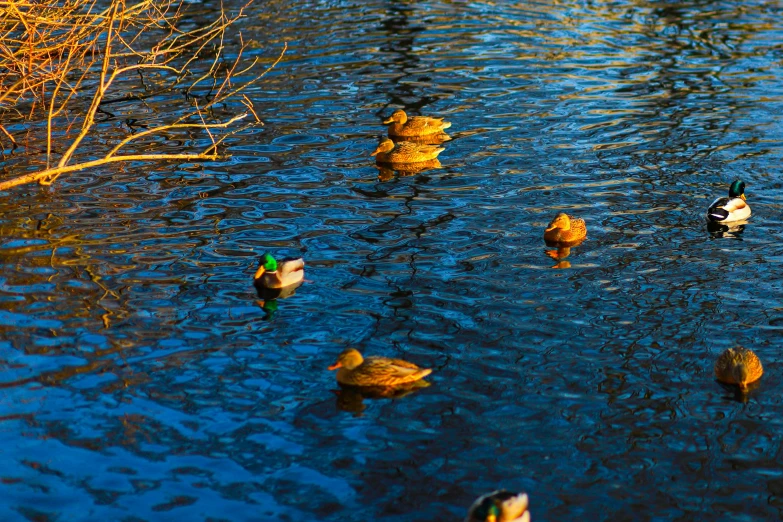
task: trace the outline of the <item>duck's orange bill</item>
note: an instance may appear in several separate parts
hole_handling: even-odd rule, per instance
[[[260,266],[256,272],[253,279],[256,280],[260,278],[265,272],[266,271],[264,266]]]
[[[746,196],[743,194],[741,194],[740,197],[742,200],[746,201]]]
[[[342,363],[338,362],[337,362],[327,368],[329,369],[327,370],[335,370],[341,367],[342,367]]]

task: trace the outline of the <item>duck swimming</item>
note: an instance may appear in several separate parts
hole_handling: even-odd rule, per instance
[[[584,220],[572,218],[564,213],[559,213],[550,223],[546,229],[544,235],[545,242],[556,244],[573,243],[583,240],[586,236],[586,225]]]
[[[335,363],[327,368],[331,370],[338,370],[336,376],[338,383],[346,385],[366,387],[370,386],[384,387],[410,383],[423,378],[431,373],[431,369],[421,368],[414,364],[403,360],[383,357],[370,357],[364,358],[359,351],[353,348],[348,348],[341,353]]]
[[[389,124],[388,131],[389,136],[398,137],[419,137],[443,132],[443,130],[451,126],[450,122],[443,121],[443,118],[435,118],[423,116],[414,116],[409,118],[403,110],[399,109],[394,111],[390,118],[382,123]]]
[[[707,213],[707,220],[714,222],[729,222],[747,219],[751,214],[750,206],[746,203],[746,198],[744,194],[745,184],[742,180],[737,179],[730,185],[729,192],[729,196],[716,199],[709,207]]]
[[[719,357],[715,365],[714,370],[717,379],[722,382],[729,384],[734,384],[738,385],[740,390],[744,391],[748,389],[748,384],[756,381],[761,378],[763,372],[763,368],[759,359],[753,351],[741,347],[726,349]]]
[[[530,522],[530,513],[528,510],[528,496],[524,493],[514,493],[504,490],[499,490],[482,496],[474,502],[469,511],[465,522]]]
[[[278,262],[271,254],[266,253],[261,256],[259,266],[254,276],[254,285],[258,287],[273,289],[283,288],[301,282],[304,276],[304,263],[303,258],[286,258]]]
[[[406,164],[422,162],[434,160],[445,148],[432,145],[409,142],[399,142],[395,144],[391,139],[385,137],[380,140],[376,149],[371,155],[376,157],[376,163]]]

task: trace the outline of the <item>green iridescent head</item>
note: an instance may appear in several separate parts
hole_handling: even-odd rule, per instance
[[[268,253],[264,253],[260,259],[259,266],[263,266],[266,271],[272,272],[277,270],[277,262],[273,256]]]
[[[471,520],[479,521],[483,522],[488,521],[495,521],[501,516],[501,510],[493,498],[486,498],[472,513],[473,516]]]
[[[735,179],[730,186],[729,193],[729,197],[734,198],[742,197],[744,195],[745,187],[745,183],[739,179]]]

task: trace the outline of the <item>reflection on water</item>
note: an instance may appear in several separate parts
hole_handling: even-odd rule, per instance
[[[275,2],[258,3],[242,28],[259,59],[268,60],[288,41],[287,58],[247,94],[264,125],[230,137],[231,159],[221,163],[113,166],[60,179],[53,188],[21,187],[0,196],[0,345],[4,463],[0,519],[159,519],[318,520],[460,520],[476,496],[499,487],[530,493],[533,520],[700,519],[777,520],[783,518],[778,348],[781,329],[781,182],[781,7],[775,3],[696,0],[673,3],[639,2],[458,3],[441,1]],[[455,130],[439,169],[379,171],[368,152],[392,108],[447,117]],[[334,375],[323,370],[343,345],[418,362],[434,369],[432,385],[400,399],[335,388]],[[288,296],[256,296],[247,269],[262,250],[300,252],[308,261],[307,283]],[[754,349],[768,370],[758,388],[741,398],[712,380],[716,355],[738,343]],[[704,233],[704,210],[739,175],[754,189],[752,225]],[[541,235],[554,211],[589,217],[590,242],[541,254]],[[101,125],[107,140],[125,136],[124,119],[155,118],[176,104],[129,101],[115,104]],[[199,4],[192,23],[211,19],[217,6]],[[6,150],[3,172],[19,171],[19,157]]]
[[[556,264],[551,268],[562,269],[567,268],[571,268],[571,263],[567,259],[571,254],[571,246],[558,246],[557,248],[553,249],[546,250],[545,253],[547,256],[556,261]],[[581,241],[577,243],[578,245]],[[577,245],[573,245],[574,247]]]
[[[337,398],[336,404],[338,409],[344,411],[360,415],[367,407],[363,400],[384,399],[399,399],[407,396],[420,389],[428,387],[432,384],[423,380],[419,380],[408,384],[389,387],[357,387],[341,385],[339,390],[333,390]]]
[[[729,223],[720,223],[707,220],[707,228],[712,238],[720,238],[724,237],[728,238],[741,239],[741,236],[744,231],[748,221],[746,220],[737,221]]]
[[[401,177],[412,176],[429,170],[442,168],[441,162],[437,159],[418,162],[401,164],[386,164],[380,163],[375,166],[379,170],[378,177],[379,181],[388,181],[394,178],[395,173]]]

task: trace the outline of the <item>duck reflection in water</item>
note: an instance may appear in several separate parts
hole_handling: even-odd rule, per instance
[[[260,286],[255,287],[259,298],[258,305],[264,310],[265,314],[264,320],[271,320],[278,311],[278,299],[285,299],[294,295],[297,288],[301,286],[304,281],[299,281],[298,283],[281,288],[268,288]]]
[[[747,220],[738,221],[729,223],[721,223],[709,221],[707,223],[707,229],[712,238],[728,238],[741,239],[741,236],[748,222]]]
[[[726,393],[723,398],[744,404],[748,402],[752,393],[756,391],[760,386],[761,382],[760,380],[747,384],[747,388],[743,389],[735,385],[729,384],[716,380]]]
[[[384,387],[378,386],[362,387],[339,384],[340,388],[336,390],[332,390],[336,397],[336,405],[337,409],[355,414],[357,416],[361,416],[362,412],[366,409],[365,399],[373,400],[382,399],[400,399],[420,389],[431,386],[429,382],[422,380],[402,385]]]
[[[400,177],[412,176],[424,172],[428,170],[441,168],[441,162],[437,158],[432,160],[407,164],[377,164],[376,167],[379,171],[378,177],[380,181],[388,181],[394,178],[395,172]]]
[[[572,246],[576,246],[581,243],[581,241],[571,246],[564,246],[558,245],[556,249],[545,250],[545,254],[556,261],[556,264],[550,267],[556,269],[564,269],[571,268],[571,263],[566,259],[571,253]],[[556,246],[552,244],[548,244],[548,246]]]

